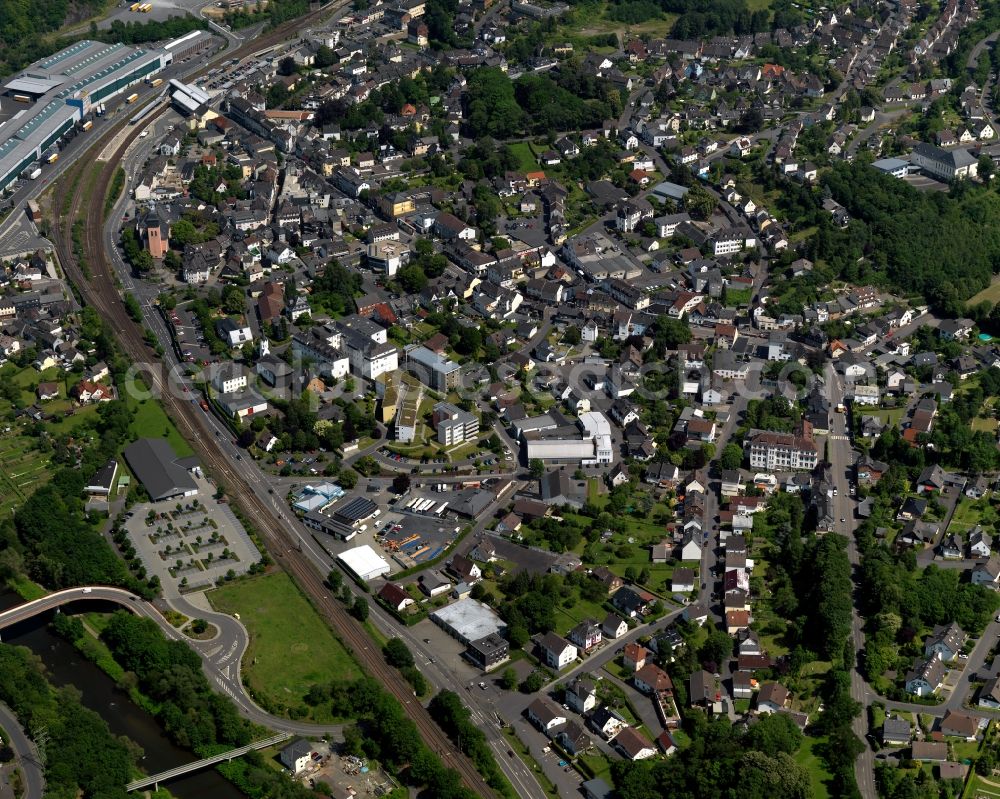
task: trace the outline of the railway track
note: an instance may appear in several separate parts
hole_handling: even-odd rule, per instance
[[[298,551],[296,541],[225,456],[213,438],[203,436],[196,409],[166,389],[158,372],[151,379],[168,414],[219,482],[260,528],[267,551],[289,572],[316,608],[343,640],[366,671],[378,679],[395,696],[430,748],[444,756],[445,764],[458,772],[465,785],[479,796],[487,798],[496,796],[469,759],[454,747],[394,668],[388,665],[366,631],[338,600],[331,598],[323,580],[305,554]],[[114,270],[103,244],[103,204],[116,167],[143,127],[139,126],[123,139],[110,160],[97,164],[100,171],[91,188],[85,171],[95,166],[92,159],[103,145],[128,127],[128,120],[123,120],[104,134],[64,176],[53,190],[57,199],[65,191],[73,190],[69,213],[58,218],[53,239],[62,265],[83,302],[92,306],[112,327],[125,354],[135,365],[155,360],[144,340],[140,326],[131,320],[118,293]],[[341,3],[317,11],[225,55],[225,59],[256,52],[282,40],[290,30],[298,29]],[[72,228],[74,219],[84,218],[85,239],[82,243],[90,271],[89,279],[83,274],[73,252]],[[156,118],[163,110],[150,116],[147,123]]]

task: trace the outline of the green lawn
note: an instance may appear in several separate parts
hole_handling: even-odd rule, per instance
[[[957,506],[949,527],[949,532],[964,532],[983,522],[985,513],[988,517],[986,521],[995,520],[995,514],[986,500],[979,500],[973,501],[962,497]]]
[[[130,427],[130,432],[134,438],[151,438],[166,437],[178,457],[185,457],[193,454],[193,449],[181,435],[167,415],[158,401],[154,399],[149,399],[140,401],[133,398],[125,391],[127,406],[136,413]]]
[[[245,681],[259,698],[277,712],[287,712],[287,707],[301,705],[303,697],[311,685],[355,678],[360,674],[357,664],[286,574],[279,572],[235,582],[207,594],[212,604],[219,611],[238,614],[251,635],[249,647],[243,659],[242,671]],[[332,722],[327,709],[313,710],[312,717],[317,722]]]
[[[814,751],[815,746],[824,742],[820,739],[805,737],[799,750],[793,758],[808,771],[812,788],[813,799],[828,799],[829,795],[827,784],[831,778],[831,774],[826,769],[823,762]]]
[[[905,408],[901,407],[897,408],[881,409],[866,408],[860,408],[855,411],[855,418],[862,416],[873,416],[879,418],[891,426],[898,426],[905,412]]]
[[[998,420],[991,417],[977,417],[971,420],[971,427],[974,432],[981,432],[996,433],[998,426]]]
[[[600,508],[607,504],[607,498],[601,494],[600,487],[600,478],[593,477],[588,480],[587,491],[587,501],[595,506]]]
[[[966,790],[963,794],[964,797],[987,797],[1000,799],[1000,781],[996,781],[986,782],[983,777],[973,774],[970,780],[968,781]]]
[[[523,172],[539,171],[541,167],[528,142],[516,142],[509,145],[510,150],[518,159],[517,170]]]
[[[744,290],[727,290],[726,295],[726,305],[729,307],[736,307],[749,304],[752,297],[752,289],[746,289]]]
[[[600,778],[610,783],[611,764],[607,756],[602,753],[598,750],[594,749],[582,754],[577,757],[577,762],[581,764],[585,764],[590,773],[594,774],[594,778]]]
[[[573,606],[569,609],[560,603],[555,607],[557,629],[565,628],[565,633],[584,620],[591,619],[599,623],[607,616],[607,612],[600,604],[577,597]]]

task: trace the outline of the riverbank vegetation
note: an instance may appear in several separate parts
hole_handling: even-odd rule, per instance
[[[23,726],[29,730],[46,729],[48,739],[46,750],[49,754],[45,764],[46,796],[50,799],[76,799],[81,796],[105,799],[126,799],[125,785],[134,775],[136,755],[134,749],[112,734],[107,725],[97,714],[81,705],[76,690],[70,687],[56,688],[45,679],[41,662],[27,649],[0,644],[0,700],[11,708]]]

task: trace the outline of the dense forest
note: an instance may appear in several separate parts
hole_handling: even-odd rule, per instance
[[[616,795],[621,799],[701,799],[705,797],[737,796],[741,799],[807,799],[813,795],[808,772],[792,758],[802,742],[802,735],[788,716],[780,713],[762,717],[744,732],[736,729],[726,720],[707,721],[703,713],[696,723],[700,730],[693,744],[670,759],[643,760],[638,762],[616,761],[613,767]]]
[[[473,71],[468,77],[468,91],[465,99],[466,127],[469,136],[476,139],[483,137],[506,138],[532,132],[556,133],[599,126],[602,120],[620,114],[622,105],[620,93],[606,81],[589,76],[571,65],[554,76],[530,74],[523,75],[514,82],[499,68],[481,68]]]
[[[69,0],[0,0],[0,76],[17,70],[26,64],[51,52],[45,40],[45,35],[58,30],[65,22],[70,6]],[[77,0],[73,5],[85,16],[95,13],[105,5],[104,0]]]
[[[846,207],[853,219],[845,230],[822,224],[808,248],[807,257],[827,263],[841,278],[854,283],[875,282],[909,294],[918,294],[946,313],[961,315],[964,301],[989,284],[996,264],[1000,264],[1000,197],[978,187],[960,184],[949,193],[920,191],[863,163],[839,163],[823,177],[824,190]]]
[[[208,27],[203,19],[188,15],[170,17],[166,21],[126,22],[115,20],[108,29],[99,30],[93,23],[86,34],[68,37],[57,37],[56,32],[67,23],[67,15],[72,11],[75,19],[85,19],[99,13],[108,5],[105,0],[31,0],[0,0],[0,77],[10,74],[83,38],[95,38],[102,41],[135,44],[179,36],[191,30]]]
[[[685,39],[697,39],[730,34],[744,35],[769,30],[771,26],[771,15],[767,9],[751,10],[746,0],[612,0],[606,12],[609,19],[628,25],[640,24],[649,20],[664,19],[666,14],[677,15],[671,31],[673,37]],[[784,14],[778,19],[784,23],[797,21],[796,17]],[[582,6],[589,5],[588,0],[579,0],[574,4],[582,13]]]
[[[45,679],[40,661],[27,649],[0,644],[0,700],[11,708],[24,727],[31,730],[46,729],[48,736],[48,750],[51,754],[45,766],[45,795],[51,799],[76,799],[81,796],[105,799],[124,799],[128,796],[124,787],[131,777],[135,763],[129,745],[111,734],[106,723],[94,712],[82,706],[74,689],[70,687],[56,689]]]
[[[237,713],[235,707],[228,699],[212,690],[201,669],[201,658],[183,641],[167,640],[154,622],[123,610],[114,613],[101,636],[120,665],[136,676],[138,689],[156,702],[159,717],[168,735],[179,745],[204,755],[216,744],[237,747],[247,744],[251,738],[249,726]]]

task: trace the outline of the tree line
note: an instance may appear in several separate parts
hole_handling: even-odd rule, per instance
[[[387,692],[372,677],[361,677],[354,680],[339,680],[312,686],[307,696],[307,701],[329,705],[333,717],[356,720],[354,724],[344,729],[344,748],[347,753],[379,761],[391,773],[395,774],[401,782],[437,799],[475,799],[475,795],[463,786],[458,772],[444,765],[441,760],[423,741],[413,721],[405,715],[398,701]]]
[[[113,735],[99,715],[81,705],[77,691],[70,686],[57,689],[46,680],[41,661],[26,648],[0,644],[0,701],[9,706],[23,726],[29,730],[45,729],[48,736],[47,756],[45,764],[45,796],[54,799],[77,799],[81,797],[100,797],[104,799],[126,799],[125,785],[130,780],[136,765],[133,750],[126,742]]]

